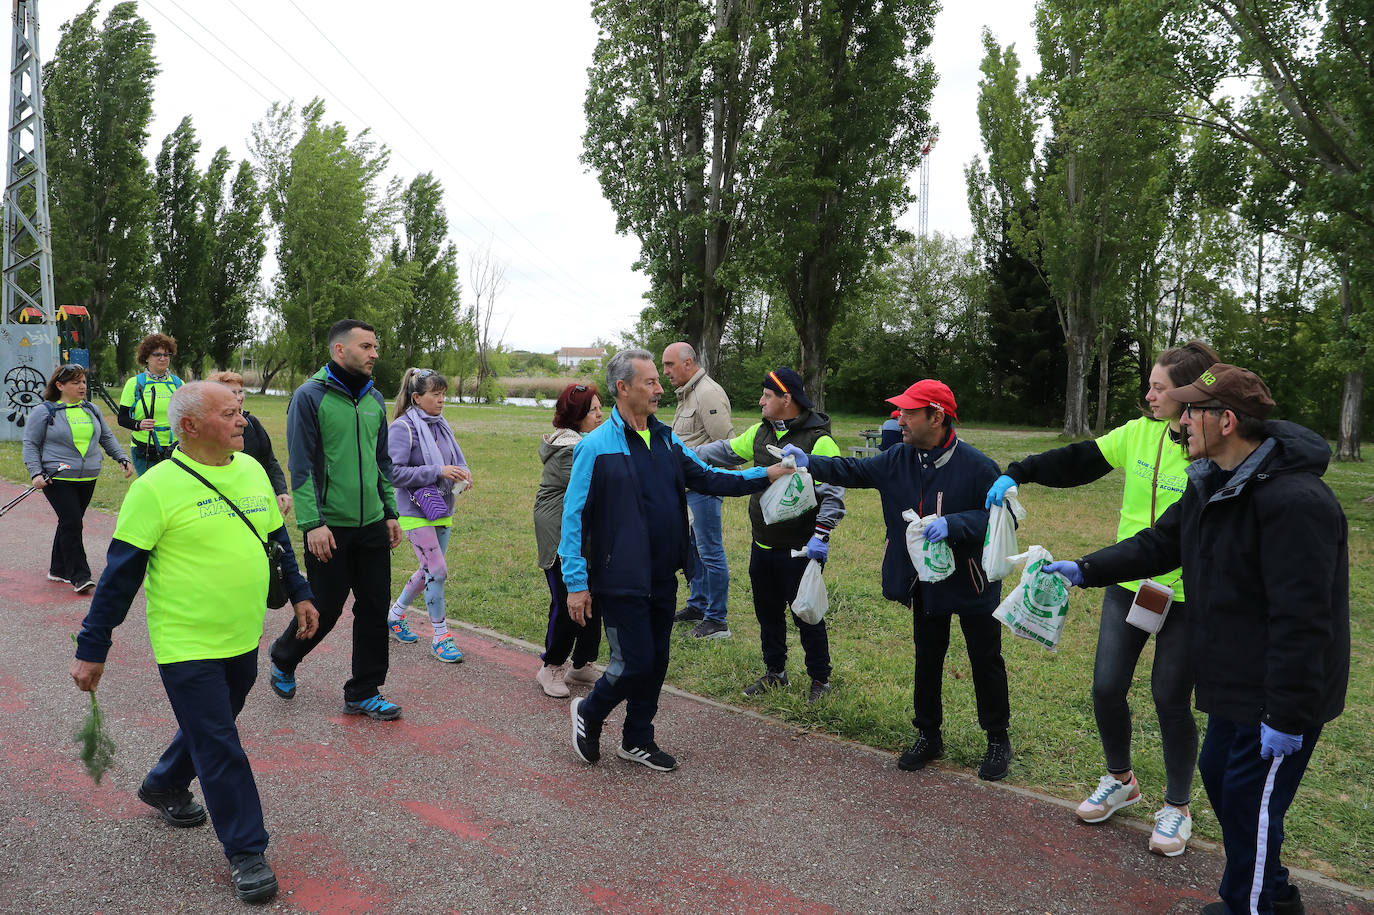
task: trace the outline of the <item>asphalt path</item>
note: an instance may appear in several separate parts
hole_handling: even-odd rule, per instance
[[[535,648],[478,630],[455,630],[467,661],[442,665],[419,645],[392,645],[386,696],[404,707],[403,719],[381,723],[342,713],[342,685],[350,662],[348,611],[334,632],[298,669],[299,696],[282,702],[266,686],[266,648],[259,653],[260,678],[238,721],[263,800],[280,894],[262,908],[291,913],[413,912],[516,913],[1194,913],[1213,899],[1222,864],[1218,849],[1197,840],[1179,859],[1149,855],[1140,823],[1080,824],[1066,803],[938,765],[914,774],[897,770],[893,756],[676,691],[666,690],[657,720],[659,743],[683,764],[677,772],[657,773],[613,756],[620,715],[607,722],[600,765],[587,767],[572,753],[567,700],[549,699],[534,684]],[[135,790],[176,727],[149,649],[141,595],[116,637],[98,697],[117,747],[114,766],[98,787],[84,773],[73,737],[88,704],[69,678],[71,640],[90,601],[44,579],[54,515],[37,494],[0,520],[0,623],[5,634],[0,673],[0,747],[6,778],[0,797],[0,913],[242,913],[212,828],[173,829],[134,796]],[[1374,895],[1298,871],[1308,912],[1374,913]],[[93,511],[87,515],[86,542],[97,574],[114,519]],[[268,639],[286,623],[284,611],[268,611]],[[21,490],[0,482],[0,503]]]

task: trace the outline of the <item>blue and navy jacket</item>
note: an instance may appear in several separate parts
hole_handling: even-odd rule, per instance
[[[882,566],[882,591],[888,599],[914,606],[929,614],[991,615],[1000,601],[1000,582],[989,582],[980,563],[989,514],[984,507],[986,493],[1000,473],[996,462],[951,433],[943,445],[927,451],[902,443],[867,459],[811,456],[808,467],[814,479],[848,487],[877,489],[880,496],[888,540]],[[907,525],[901,514],[911,508],[923,516],[940,512],[949,522],[948,540],[955,558],[955,572],[941,582],[920,582],[907,550],[905,537]]]
[[[741,472],[714,469],[700,460],[669,427],[650,415],[647,426],[652,437],[672,449],[675,460],[660,464],[672,473],[651,481],[642,480],[630,453],[627,435],[638,435],[626,426],[616,407],[605,422],[575,445],[570,479],[565,493],[559,552],[564,580],[569,592],[590,590],[598,594],[649,596],[656,548],[676,548],[679,552],[672,565],[691,576],[694,563],[687,523],[686,489],[721,496],[747,495],[768,488],[767,469],[757,467]],[[647,517],[640,488],[652,484],[671,489],[673,496],[662,501],[678,506],[673,517]],[[666,538],[658,534],[672,525],[678,536]]]

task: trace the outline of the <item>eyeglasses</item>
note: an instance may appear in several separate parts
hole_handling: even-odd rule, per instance
[[[1231,408],[1224,406],[1201,406],[1190,403],[1184,405],[1184,414],[1191,418],[1195,412],[1202,413],[1215,413],[1219,415]]]
[[[157,351],[149,354],[149,358],[170,358],[172,354],[166,351]]]

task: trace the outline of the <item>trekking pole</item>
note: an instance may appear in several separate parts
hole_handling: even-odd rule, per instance
[[[0,507],[0,517],[2,517],[14,507],[34,492],[37,491],[37,487],[32,485],[14,498]],[[60,472],[69,469],[69,464],[61,463],[55,471],[41,474],[45,482],[51,482],[54,473]]]

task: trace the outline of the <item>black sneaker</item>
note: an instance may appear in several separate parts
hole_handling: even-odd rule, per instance
[[[786,687],[790,685],[788,676],[785,670],[780,672],[768,671],[743,691],[746,696],[754,696],[771,689]]]
[[[942,758],[944,754],[944,747],[942,737],[938,732],[930,732],[922,731],[910,748],[903,752],[896,763],[901,770],[914,771],[922,769],[932,760]]]
[[[243,853],[230,857],[230,871],[236,894],[239,899],[246,902],[260,902],[271,898],[277,893],[279,881],[261,853]]]
[[[160,815],[168,824],[178,827],[192,827],[203,823],[207,816],[205,808],[196,802],[188,789],[172,790],[155,790],[141,784],[137,791],[137,798],[157,810]]]
[[[1273,901],[1273,907],[1274,915],[1304,915],[1305,911],[1298,886],[1290,883],[1282,901],[1278,898],[1276,893]]]
[[[660,772],[674,771],[679,765],[675,758],[658,748],[656,744],[651,742],[645,745],[633,747],[628,747],[622,744],[617,750],[617,756],[622,759],[635,762]]]
[[[991,781],[997,781],[1005,778],[1008,773],[1012,754],[1012,748],[1009,739],[1002,738],[996,740],[990,739],[984,756],[977,773],[980,779]]]
[[[686,607],[674,614],[673,623],[699,622],[705,619],[703,611],[701,611],[690,607]]]
[[[601,756],[599,744],[601,733],[601,723],[591,724],[581,715],[580,707],[585,698],[580,697],[572,700],[570,708],[573,730],[573,746],[578,757],[588,764],[596,764]]]
[[[808,696],[808,703],[813,704],[833,691],[831,685],[827,682],[812,680]]]
[[[700,639],[731,639],[732,635],[726,623],[712,620],[702,620],[690,633],[692,637]]]

